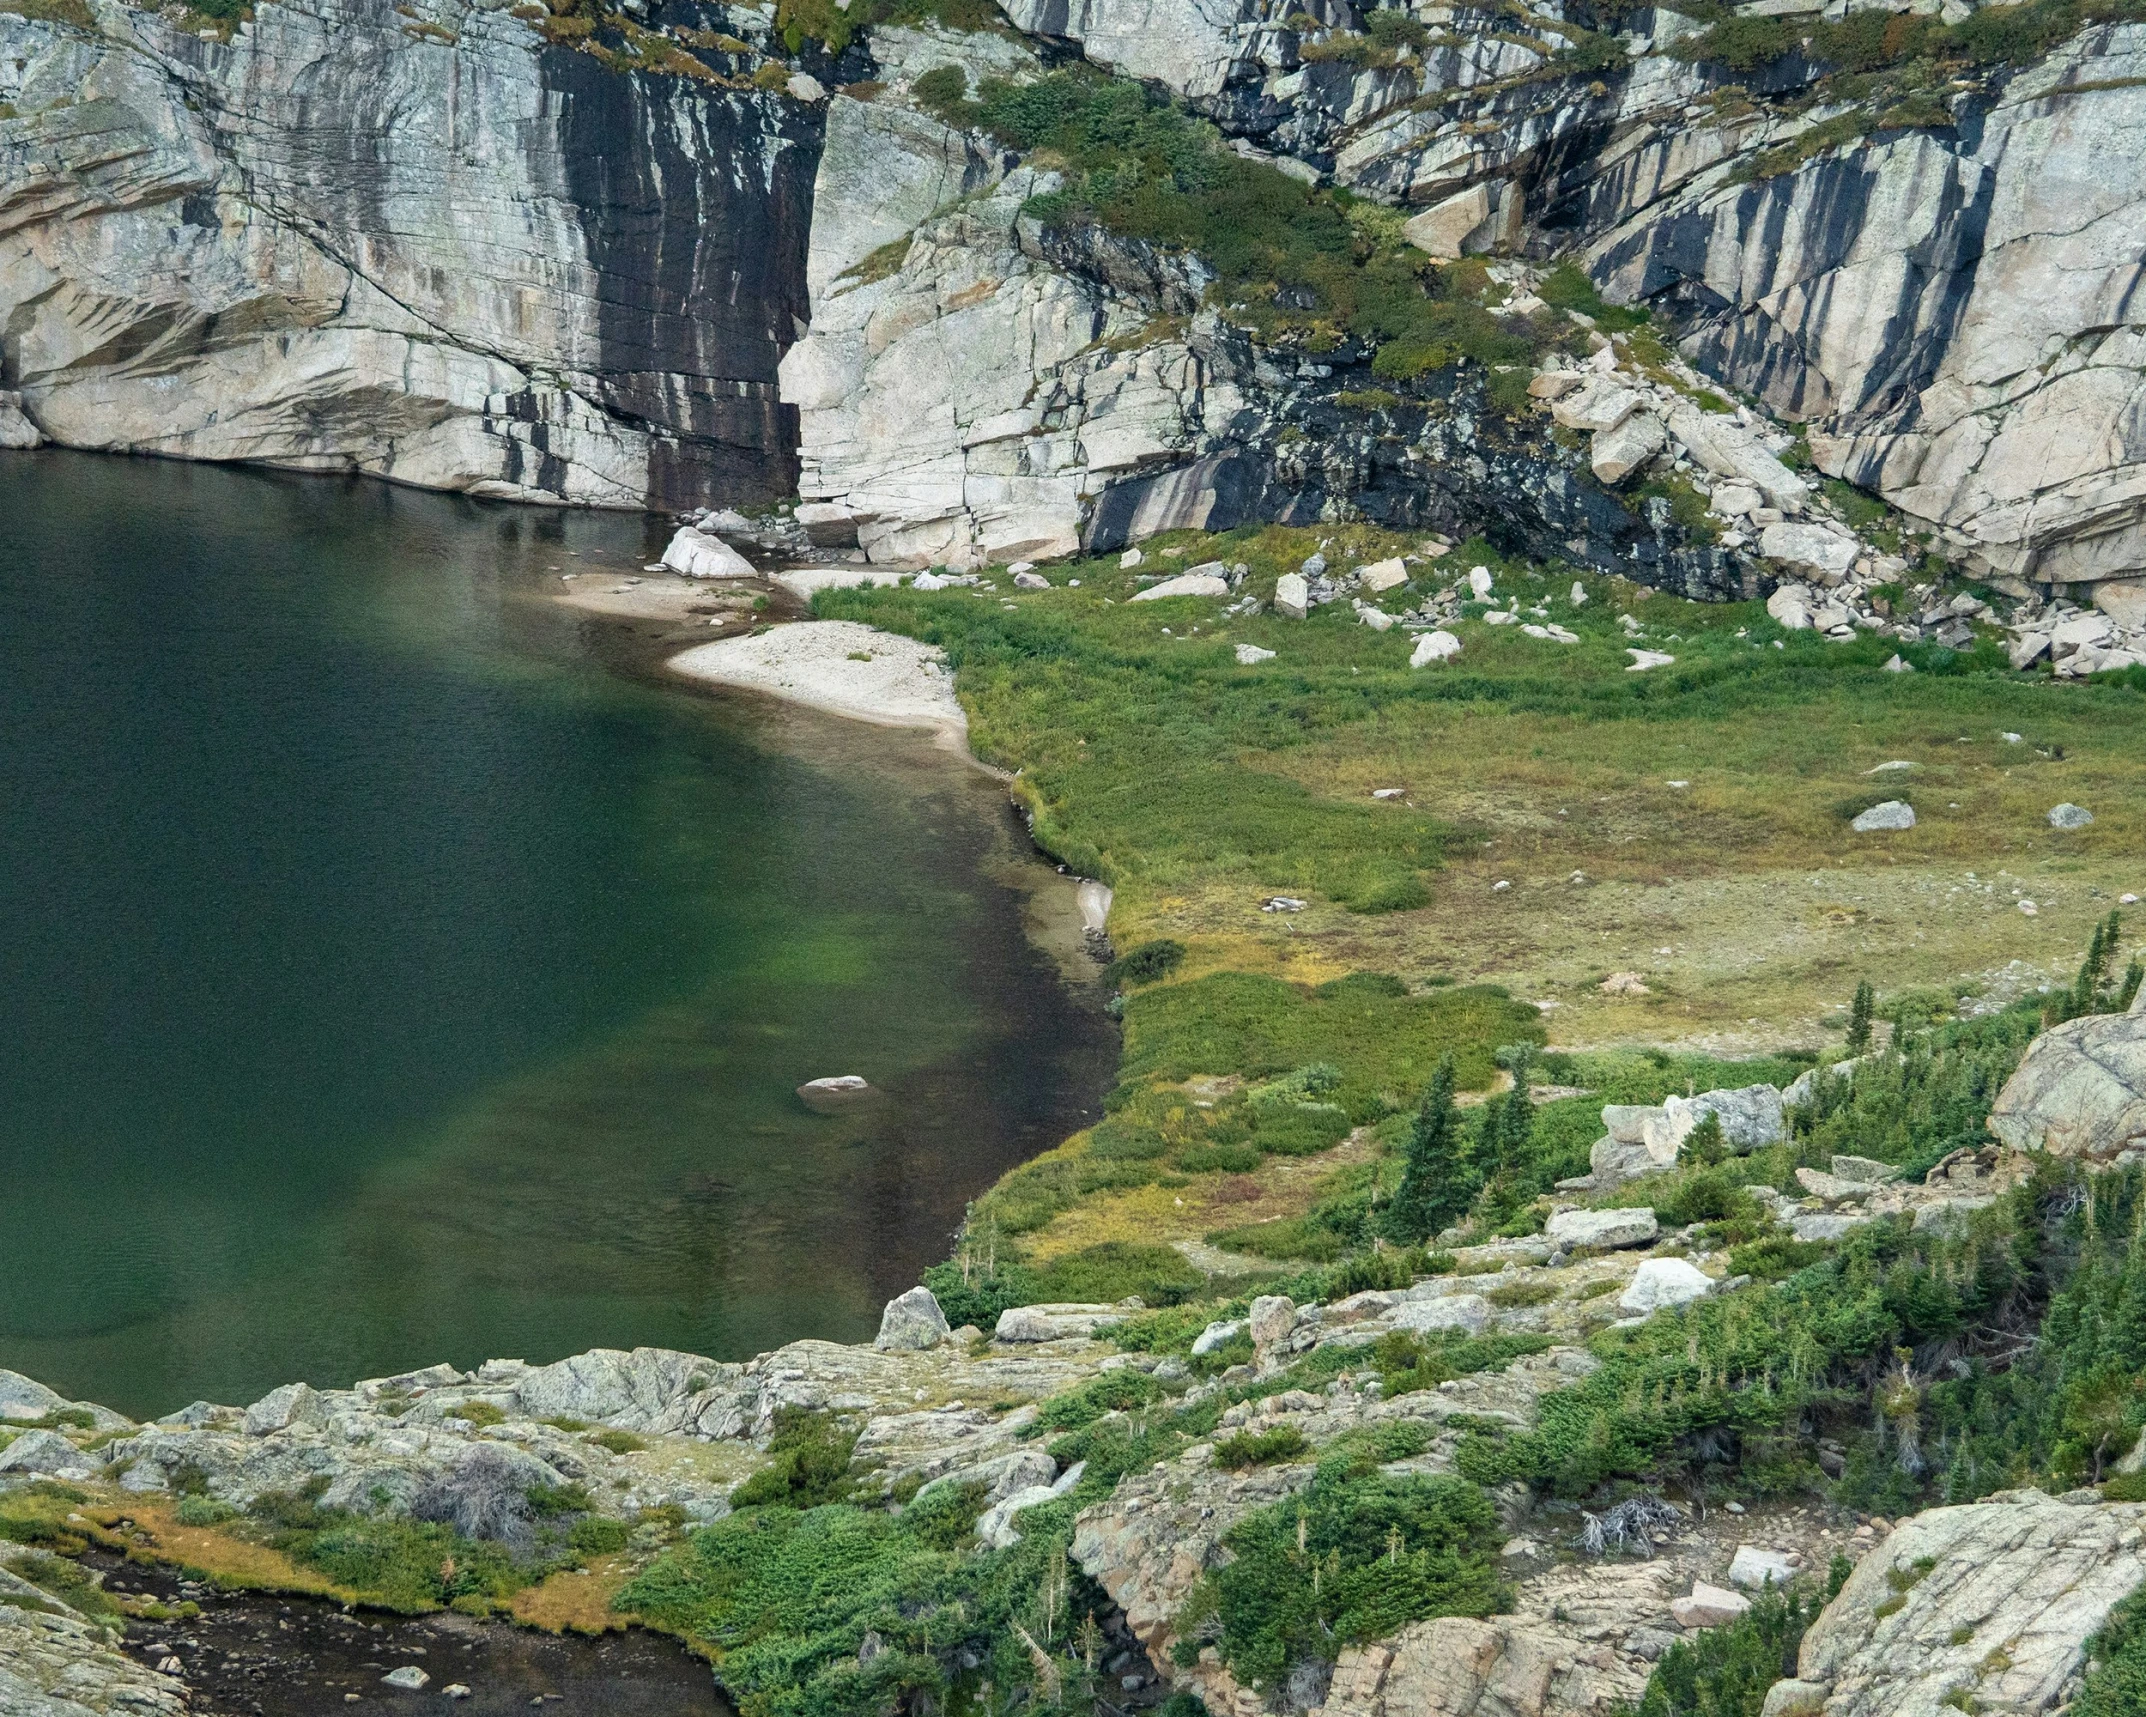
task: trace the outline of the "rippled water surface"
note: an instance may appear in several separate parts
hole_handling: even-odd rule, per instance
[[[653,1343],[735,1358],[805,1334],[854,1339],[945,1245],[968,1195],[1083,1122],[1114,1051],[1092,996],[1023,935],[1024,919],[1062,926],[1067,888],[1020,850],[999,790],[922,740],[669,687],[651,669],[659,640],[580,618],[548,599],[562,569],[636,567],[661,527],[638,518],[548,514],[356,483],[42,452],[0,458],[0,1364],[139,1414],[205,1397],[241,1403],[294,1376],[328,1384],[423,1364]],[[867,1074],[888,1100],[840,1118],[807,1114],[793,1086],[837,1071]]]

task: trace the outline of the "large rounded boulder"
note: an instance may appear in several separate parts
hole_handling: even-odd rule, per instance
[[[2038,1037],[1997,1099],[1987,1122],[1991,1131],[2012,1147],[2107,1162],[2132,1149],[2146,1151],[2146,1010],[2136,1003],[2128,1014],[2087,1016],[2055,1026]]]

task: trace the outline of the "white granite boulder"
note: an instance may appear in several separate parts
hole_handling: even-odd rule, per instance
[[[21,1433],[0,1452],[0,1472],[25,1473],[57,1478],[80,1479],[96,1474],[101,1464],[100,1459],[79,1449],[65,1437],[53,1431],[40,1429]]]
[[[1621,1309],[1630,1314],[1643,1315],[1685,1304],[1710,1294],[1716,1286],[1714,1279],[1686,1260],[1674,1258],[1650,1258],[1642,1262],[1618,1302]]]
[[[1226,577],[1210,573],[1188,572],[1147,587],[1129,598],[1135,602],[1187,597],[1220,597],[1229,594],[1229,585]]]
[[[1544,1231],[1554,1246],[1617,1249],[1651,1244],[1659,1235],[1659,1224],[1651,1207],[1597,1210],[1575,1210],[1559,1212],[1550,1218]]]
[[[2035,1039],[2022,1062],[1996,1098],[1987,1122],[1990,1131],[2013,1148],[2106,1162],[2133,1148],[2146,1147],[2146,1010],[2144,993],[2128,1014],[2087,1016],[2056,1025]]]
[[[717,536],[689,526],[678,530],[664,552],[661,563],[671,570],[695,579],[752,579],[760,576],[752,564]]]
[[[293,1428],[315,1428],[326,1424],[326,1410],[317,1392],[309,1385],[299,1382],[284,1385],[271,1391],[246,1410],[243,1427],[248,1436],[264,1436]]]
[[[1888,800],[1867,808],[1852,820],[1850,827],[1856,833],[1907,831],[1916,827],[1916,815],[1911,805],[1904,801]]]
[[[1732,1585],[1749,1590],[1759,1590],[1769,1586],[1784,1587],[1794,1578],[1795,1570],[1784,1553],[1745,1544],[1739,1546],[1732,1559],[1728,1577]]]
[[[1749,1610],[1750,1602],[1739,1594],[1703,1581],[1696,1581],[1690,1595],[1673,1601],[1670,1607],[1672,1615],[1679,1625],[1688,1629],[1701,1629],[1727,1625]]]
[[[935,1295],[926,1287],[916,1286],[889,1301],[884,1307],[881,1326],[873,1345],[880,1352],[926,1351],[937,1346],[949,1334],[949,1326]]]

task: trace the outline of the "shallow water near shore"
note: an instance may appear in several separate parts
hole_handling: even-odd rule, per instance
[[[798,1337],[867,1338],[883,1301],[944,1252],[967,1197],[1089,1118],[1116,1054],[1092,986],[1023,931],[1041,919],[1064,942],[1072,889],[1025,850],[1000,788],[927,740],[665,684],[658,631],[579,617],[547,599],[562,571],[634,571],[663,539],[659,520],[543,512],[335,480],[42,452],[0,458],[0,899],[0,1364],[140,1416],[200,1397],[242,1403],[292,1377],[333,1384],[429,1363],[655,1344],[738,1358]],[[792,1088],[815,1075],[857,1072],[886,1099],[840,1117],[807,1113]]]

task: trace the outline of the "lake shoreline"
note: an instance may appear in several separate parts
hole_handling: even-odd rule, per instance
[[[911,732],[672,675],[667,657],[758,622],[752,589],[666,588],[687,624],[559,606],[558,591],[645,591],[653,520],[583,517],[307,477],[58,453],[7,467],[20,652],[55,684],[18,674],[16,701],[104,703],[122,718],[65,724],[95,741],[29,775],[54,805],[16,836],[23,853],[113,852],[106,805],[140,798],[83,786],[149,776],[191,851],[244,849],[174,903],[171,853],[130,820],[159,863],[50,863],[48,929],[22,943],[139,966],[142,937],[98,939],[98,924],[202,923],[202,890],[236,928],[179,970],[197,999],[249,961],[323,976],[265,1022],[279,1055],[264,1064],[252,1030],[216,1059],[254,984],[183,1032],[158,991],[137,991],[145,1053],[100,1074],[67,1046],[93,1042],[64,983],[28,984],[13,1029],[30,1054],[6,1141],[32,1179],[0,1256],[1,1364],[146,1417],[199,1397],[246,1401],[281,1380],[383,1375],[440,1360],[650,1344],[738,1359],[797,1337],[868,1336],[885,1299],[943,1257],[969,1198],[1093,1120],[1119,1060],[1071,882],[1037,856],[998,778]],[[808,1078],[853,1071],[889,1095],[868,1118],[810,1117],[793,1093]],[[377,1046],[310,1024],[378,968]],[[150,685],[102,687],[130,658],[110,645],[120,623],[164,632]],[[249,832],[303,804],[306,847]],[[111,1172],[92,1177],[53,1147],[80,1136]],[[191,719],[205,731],[167,763],[168,735]],[[187,1103],[149,1104],[174,1080],[194,1080]],[[347,836],[326,827],[354,803],[369,813]],[[387,1110],[363,1097],[385,1055]],[[288,1102],[280,1069],[317,1068]],[[83,601],[110,608],[114,625],[84,623]],[[342,1077],[356,1100],[312,1099]],[[88,910],[116,887],[126,911]],[[228,1093],[236,1121],[204,1121]]]

